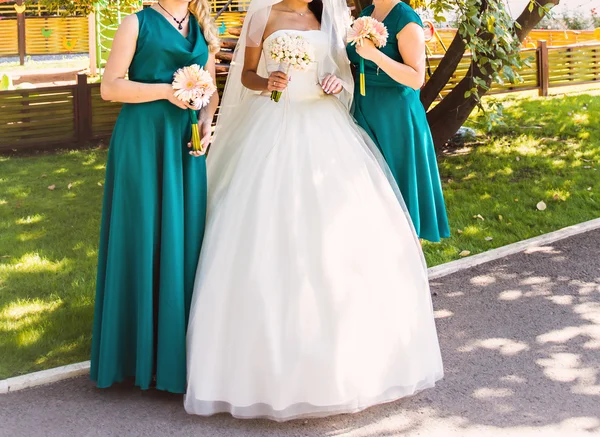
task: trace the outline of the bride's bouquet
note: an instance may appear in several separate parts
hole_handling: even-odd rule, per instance
[[[180,101],[186,102],[198,109],[189,109],[192,126],[192,145],[194,151],[202,151],[202,146],[198,123],[197,111],[208,104],[212,96],[217,89],[209,72],[205,70],[197,64],[193,64],[176,71],[172,85],[173,89],[176,90],[174,94]]]
[[[269,55],[274,61],[279,62],[279,71],[288,74],[290,68],[299,71],[304,71],[315,61],[315,57],[312,47],[305,38],[299,35],[284,34],[274,39],[268,49]],[[271,96],[271,100],[278,102],[282,94],[282,91],[272,91]]]
[[[354,21],[348,33],[348,43],[361,46],[365,39],[371,40],[377,48],[381,48],[386,45],[389,34],[385,25],[374,18],[369,16],[365,16],[359,18]],[[364,69],[364,60],[361,56],[359,65],[360,75],[360,92],[362,96],[366,95],[366,89]]]

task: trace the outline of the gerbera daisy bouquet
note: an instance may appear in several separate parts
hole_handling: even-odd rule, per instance
[[[175,72],[172,86],[175,91],[175,96],[181,101],[186,102],[195,107],[197,109],[189,109],[192,126],[192,146],[194,151],[202,151],[201,139],[198,124],[197,110],[206,106],[217,89],[210,73],[197,64],[181,68]]]
[[[312,47],[305,38],[299,35],[285,34],[274,39],[268,48],[269,56],[275,61],[279,62],[279,71],[288,74],[290,68],[299,71],[305,71],[315,60],[315,58]],[[282,94],[282,91],[272,91],[271,96],[271,100],[278,102]]]
[[[385,25],[374,18],[369,16],[365,16],[359,18],[354,21],[348,33],[347,39],[349,44],[361,46],[366,39],[371,40],[377,48],[383,48],[387,43],[389,34]],[[364,69],[364,60],[361,56],[359,65],[360,79],[360,92],[362,96],[366,95],[366,89]]]

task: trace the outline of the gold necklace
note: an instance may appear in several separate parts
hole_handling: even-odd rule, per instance
[[[305,10],[307,11],[301,12],[297,11],[285,5],[284,5],[288,10],[290,12],[295,13],[303,17],[310,12],[310,9]]]

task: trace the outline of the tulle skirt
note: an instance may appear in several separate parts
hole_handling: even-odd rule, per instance
[[[267,418],[279,421],[359,411],[375,404],[391,401],[433,386],[443,373],[426,270],[418,240],[376,147],[355,123],[335,97],[327,96],[301,101],[274,103],[265,96],[253,96],[239,108],[237,129],[219,132],[208,159],[209,194],[207,228],[198,268],[187,336],[188,358],[188,383],[184,406],[189,413],[204,415],[226,412],[241,418]]]

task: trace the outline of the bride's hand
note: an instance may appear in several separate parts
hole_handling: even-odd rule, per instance
[[[272,72],[267,80],[268,80],[267,90],[270,92],[275,91],[284,91],[287,87],[289,81],[288,77],[285,73],[276,71],[277,72]]]
[[[323,91],[327,94],[339,94],[343,89],[341,80],[334,75],[327,75],[324,79],[321,84]]]

